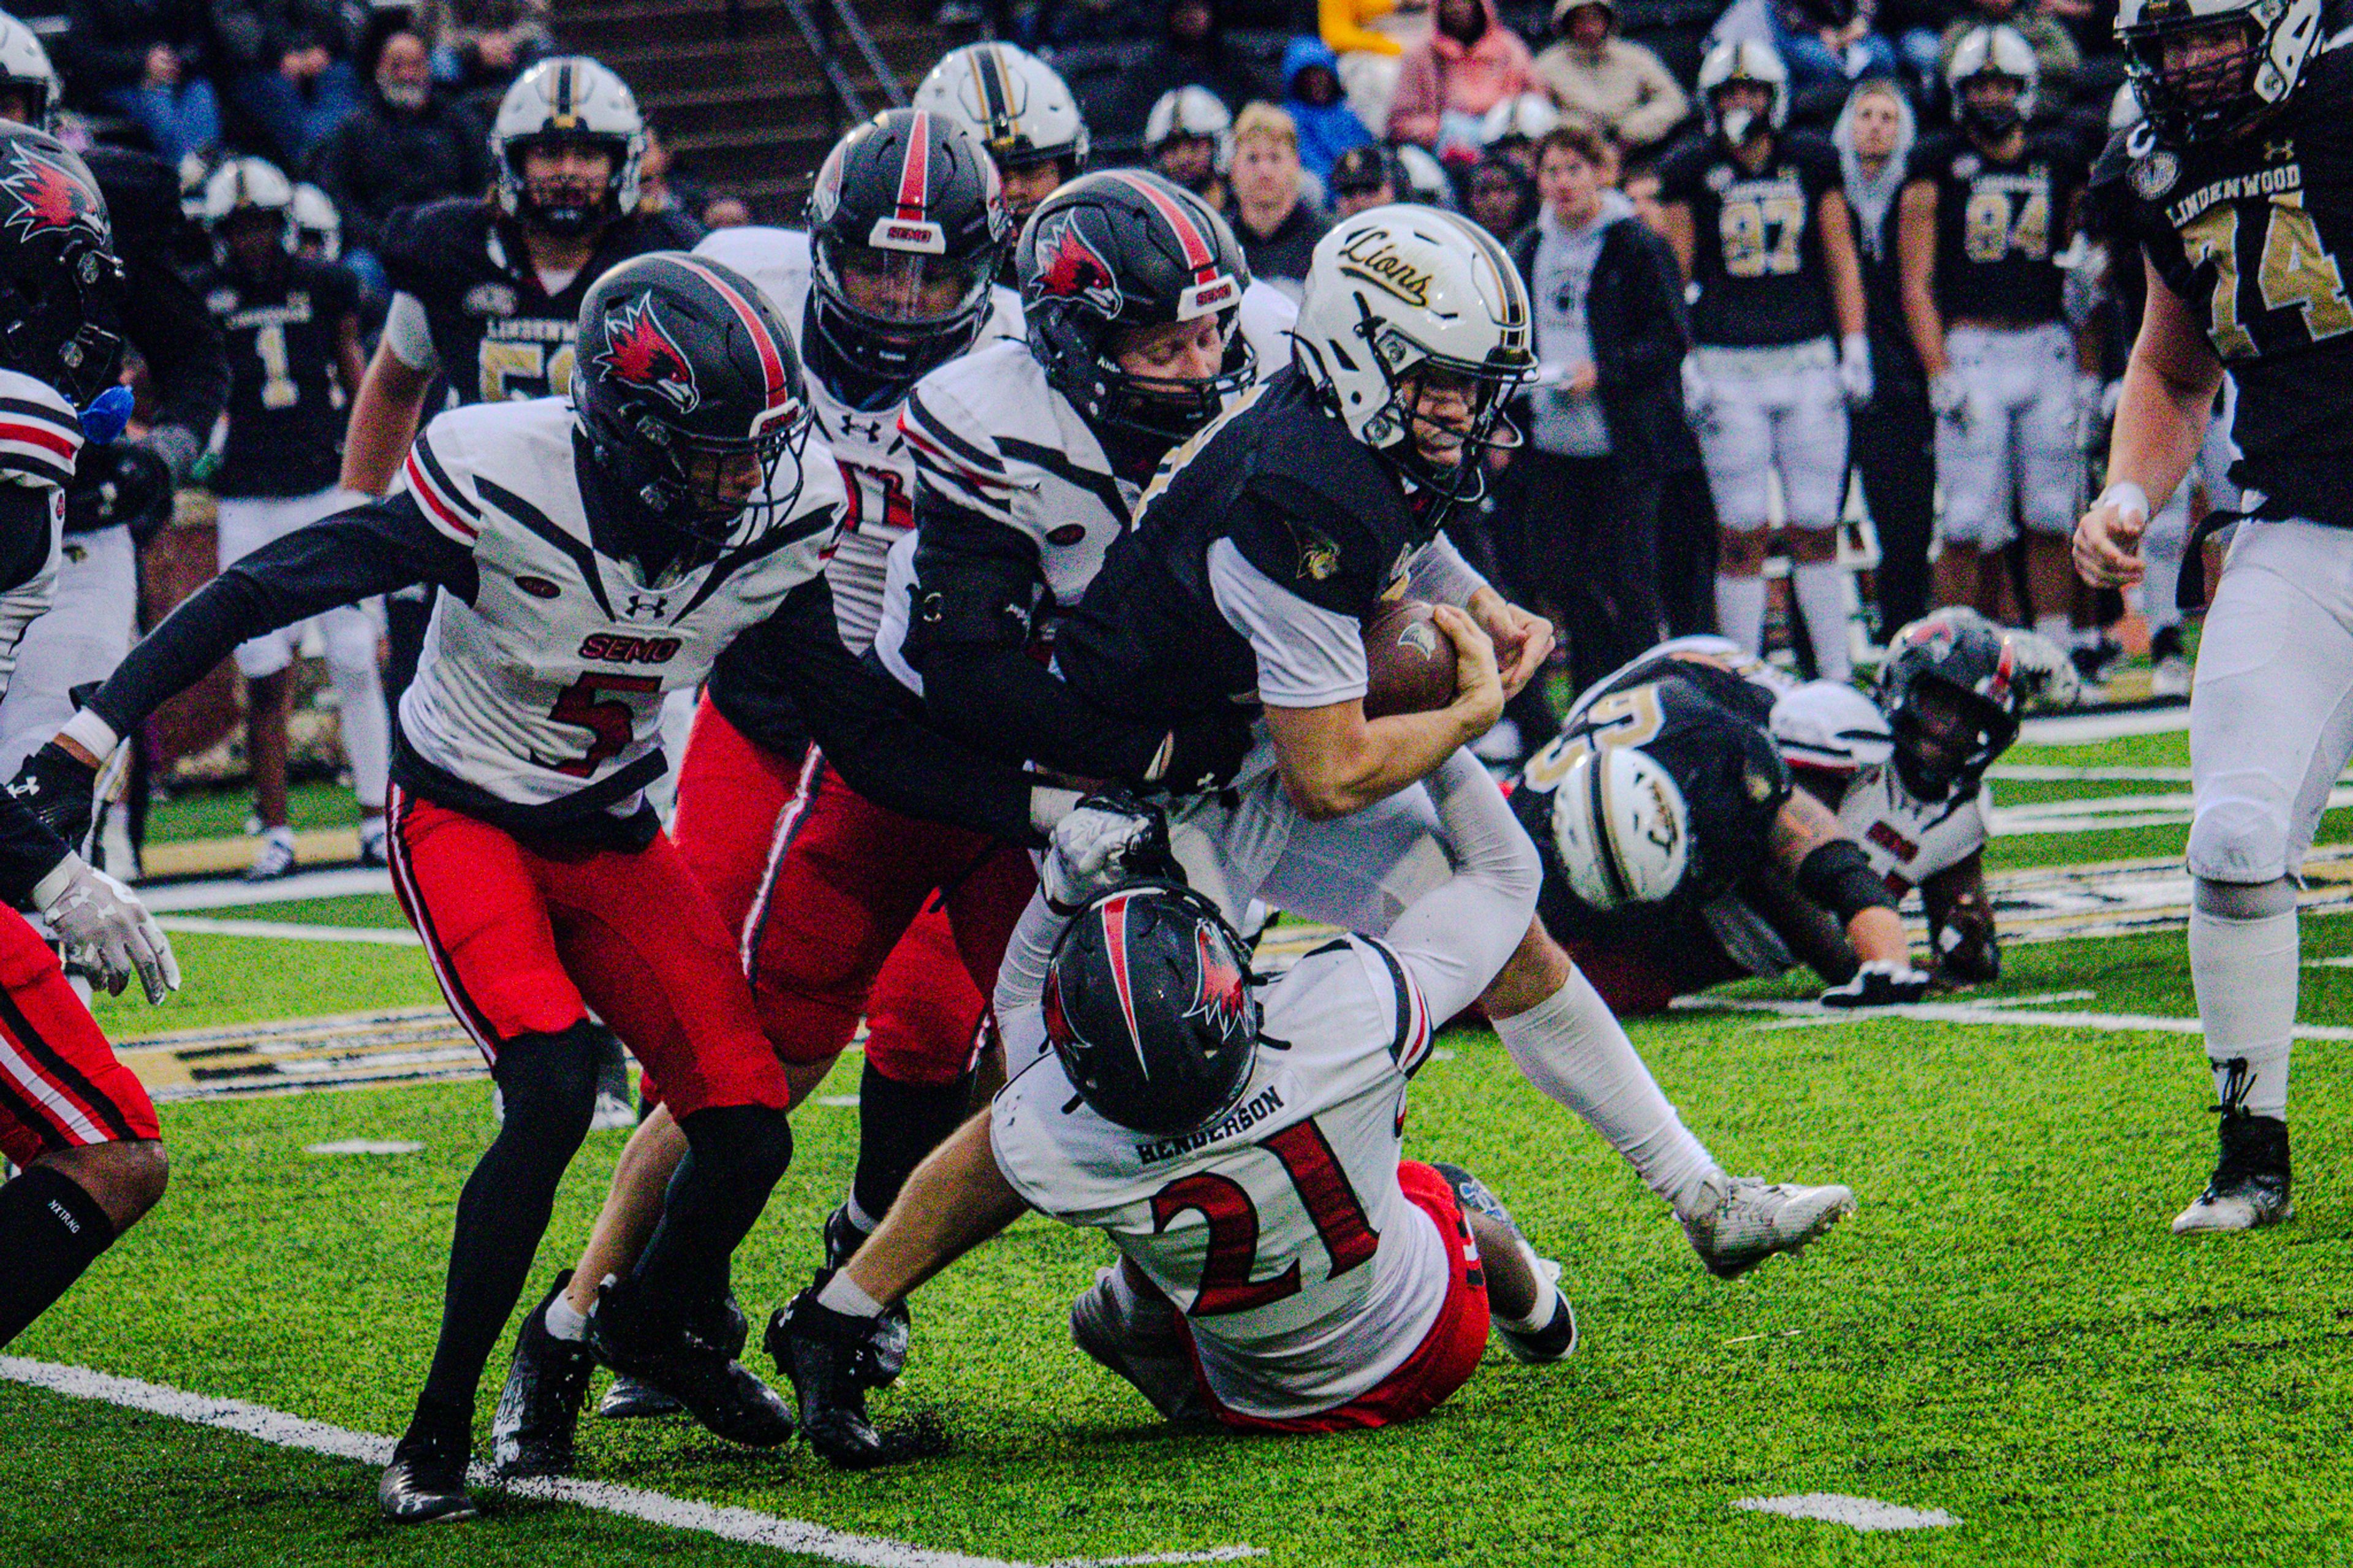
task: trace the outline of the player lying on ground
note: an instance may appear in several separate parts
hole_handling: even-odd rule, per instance
[[[2327,37],[2320,0],[2221,0],[2186,10],[2125,0],[2117,23],[2146,121],[2112,140],[2094,176],[2129,189],[2130,230],[2144,253],[2148,297],[2116,417],[2105,493],[2075,526],[2074,565],[2095,586],[2140,581],[2142,531],[2198,457],[2226,362],[2236,388],[2234,479],[2258,497],[2231,549],[2203,632],[2189,716],[2194,812],[2186,860],[2196,883],[2188,939],[2190,967],[2221,1115],[2219,1160],[2205,1191],[2172,1222],[2176,1233],[2246,1229],[2293,1218],[2286,1109],[2298,980],[2297,876],[2335,782],[2353,754],[2353,596],[2347,588],[2353,525],[2353,315],[2343,265],[2353,250],[2353,37]],[[2203,585],[2194,537],[2182,563],[2185,593]]]
[[[862,1468],[893,1457],[867,1419],[855,1359],[879,1310],[1031,1207],[1071,1225],[1104,1231],[1120,1254],[1071,1308],[1071,1338],[1083,1352],[1129,1381],[1169,1421],[1214,1420],[1233,1430],[1318,1433],[1388,1425],[1433,1409],[1474,1373],[1493,1323],[1523,1362],[1558,1361],[1575,1346],[1575,1319],[1549,1263],[1536,1257],[1494,1197],[1469,1172],[1400,1159],[1409,1080],[1429,1058],[1433,1028],[1481,994],[1532,910],[1539,868],[1491,780],[1461,752],[1430,778],[1429,795],[1460,858],[1456,875],[1426,892],[1379,938],[1345,935],[1306,956],[1277,981],[1251,977],[1244,946],[1210,900],[1177,884],[1124,881],[1128,868],[1166,860],[1166,830],[1156,813],[1117,797],[1091,797],[1059,827],[1042,875],[1056,910],[1050,963],[1004,989],[1012,1078],[992,1106],[923,1163],[875,1237],[839,1271],[827,1270],[771,1322],[767,1342],[796,1386],[809,1441],[834,1464]]]
[[[14,792],[0,800],[0,1154],[20,1170],[0,1188],[0,1347],[31,1323],[163,1195],[167,1167],[156,1113],[137,1079],[119,1062],[45,940],[15,910],[35,909],[79,967],[117,994],[135,973],[151,1003],[177,988],[180,976],[167,940],[132,892],[75,852],[85,834],[60,835],[37,813],[51,804],[40,792]],[[60,563],[66,491],[87,438],[122,417],[93,409],[86,422],[76,410],[116,384],[124,271],[112,251],[105,205],[90,172],[57,140],[24,126],[0,121],[0,189],[37,220],[12,229],[0,247],[0,692],[5,692],[26,627],[48,609]],[[86,782],[78,816],[86,825],[91,809]]]
[[[1531,366],[1528,303],[1516,269],[1484,231],[1436,209],[1389,205],[1343,221],[1316,247],[1293,336],[1294,363],[1247,394],[1166,464],[1057,638],[1056,667],[1082,700],[1130,721],[1173,728],[1213,712],[1261,707],[1266,735],[1229,790],[1186,795],[1172,805],[1172,840],[1192,882],[1232,918],[1254,898],[1299,916],[1377,933],[1449,867],[1449,847],[1419,782],[1493,724],[1504,697],[1540,669],[1550,646],[1550,626],[1510,605],[1464,563],[1439,531],[1456,507],[1476,499],[1487,446],[1513,438],[1500,423],[1504,402]],[[1588,1121],[1673,1207],[1707,1267],[1727,1277],[1820,1234],[1852,1205],[1844,1187],[1788,1188],[1730,1176],[1682,1123],[1599,997],[1538,921],[1513,932],[1516,944],[1481,1001],[1529,1081]],[[1397,596],[1432,599],[1457,651],[1456,690],[1442,709],[1367,720],[1365,627]],[[1043,962],[1043,950],[1017,932],[1005,973]],[[1509,665],[1500,678],[1487,646],[1491,636]]]
[[[1026,783],[928,737],[840,643],[820,565],[842,507],[838,475],[810,426],[792,342],[749,282],[717,265],[674,253],[639,258],[608,273],[584,300],[573,405],[551,398],[445,413],[417,440],[396,496],[311,525],[248,556],[174,612],[33,764],[35,782],[89,792],[90,762],[241,640],[332,606],[424,579],[441,588],[419,673],[400,705],[391,833],[395,882],[452,1007],[491,1062],[507,1116],[459,1199],[440,1342],[414,1417],[379,1489],[384,1512],[399,1521],[463,1516],[473,1399],[484,1361],[518,1298],[562,1173],[587,1131],[602,1051],[616,1034],[658,1075],[690,1149],[637,1268],[602,1291],[587,1330],[598,1359],[668,1392],[720,1436],[759,1446],[789,1436],[789,1409],[729,1356],[709,1326],[724,1308],[730,1256],[790,1158],[789,1087],[764,1035],[729,936],[659,826],[642,789],[664,769],[657,721],[666,690],[697,685],[714,671],[786,691],[846,769],[892,802],[1018,837],[1029,817]]]

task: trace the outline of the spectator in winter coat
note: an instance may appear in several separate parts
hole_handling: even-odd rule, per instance
[[[1296,37],[1287,45],[1282,64],[1286,93],[1283,107],[1296,128],[1298,162],[1320,181],[1326,180],[1337,157],[1350,148],[1373,142],[1375,138],[1342,96],[1335,55],[1319,37]]]
[[[454,90],[504,83],[553,47],[546,0],[427,0],[419,16],[430,53],[435,78]]]
[[[414,33],[396,32],[386,37],[378,55],[372,86],[360,103],[322,144],[314,163],[313,179],[341,208],[344,225],[345,258],[374,293],[383,291],[383,277],[375,254],[385,217],[396,207],[484,191],[491,174],[481,125],[469,109],[436,89],[424,41]]]
[[[1482,120],[1499,101],[1533,89],[1532,59],[1525,44],[1501,21],[1491,0],[1438,0],[1437,26],[1429,42],[1405,55],[1387,130],[1391,140],[1437,147],[1451,144],[1476,150],[1480,143]]]
[[[1652,50],[1618,37],[1620,25],[1617,0],[1558,0],[1552,17],[1560,39],[1536,55],[1532,68],[1541,88],[1567,112],[1599,124],[1628,149],[1643,149],[1659,142],[1686,117],[1691,108],[1687,96]]]
[[[220,143],[219,101],[207,72],[214,46],[209,8],[200,0],[70,0],[70,26],[59,48],[58,64],[79,95],[137,123],[160,158],[175,167],[190,153],[207,153]]]
[[[1326,187],[1335,222],[1375,206],[1388,205],[1400,199],[1399,189],[1403,184],[1388,148],[1370,143],[1342,154],[1335,162]]]
[[[1261,89],[1242,63],[1228,56],[1223,40],[1223,24],[1216,0],[1167,0],[1162,37],[1155,47],[1123,73],[1122,89],[1105,117],[1100,132],[1110,139],[1140,138],[1153,108],[1166,93],[1186,85],[1198,85],[1215,93],[1230,113],[1261,94]]]
[[[359,98],[359,79],[351,60],[359,23],[338,0],[214,0],[215,28],[219,46],[218,75],[233,102],[261,125],[270,142],[269,155],[290,169],[301,167],[314,147],[350,113]]]
[[[1229,179],[1232,199],[1228,214],[1254,279],[1265,281],[1295,297],[1306,276],[1314,247],[1331,226],[1304,197],[1295,130],[1285,111],[1262,103],[1248,105],[1234,124]]]
[[[1351,107],[1366,126],[1386,126],[1403,54],[1427,41],[1432,27],[1429,0],[1318,0],[1318,27],[1322,40],[1338,55],[1338,72]]]
[[[1537,208],[1536,180],[1520,162],[1505,153],[1490,152],[1472,167],[1462,180],[1463,212],[1501,242],[1508,243],[1535,216]]]

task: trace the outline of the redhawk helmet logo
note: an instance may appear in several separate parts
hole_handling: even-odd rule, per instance
[[[81,226],[103,237],[107,232],[106,215],[97,195],[69,169],[29,146],[18,142],[11,148],[12,156],[5,174],[0,174],[0,189],[9,199],[5,226],[21,237],[47,230]]]
[[[1036,244],[1036,290],[1045,297],[1082,299],[1107,317],[1116,317],[1124,306],[1124,297],[1108,262],[1087,242],[1075,218],[1068,216],[1039,235]]]
[[[700,389],[686,356],[659,321],[649,293],[620,306],[605,319],[607,346],[594,356],[593,363],[626,384],[655,391],[681,414],[692,412],[701,405]]]
[[[1247,1027],[1247,980],[1240,967],[1231,958],[1223,939],[1208,921],[1197,922],[1196,939],[1198,971],[1197,996],[1186,1017],[1202,1017],[1218,1031],[1221,1039],[1230,1040]]]

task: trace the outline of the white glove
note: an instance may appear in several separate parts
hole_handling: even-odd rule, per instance
[[[1712,386],[1694,355],[1686,355],[1681,366],[1683,402],[1688,422],[1695,432],[1712,429],[1715,423],[1712,410],[1713,397]]]
[[[2052,639],[2029,630],[2009,627],[2004,632],[2011,645],[2020,673],[2019,686],[2027,704],[2052,710],[2072,709],[2082,695],[2080,675],[2070,654]]]
[[[1949,371],[1932,377],[1929,388],[1929,400],[1932,410],[1938,417],[1951,420],[1965,431],[1972,422],[1973,416],[1968,389],[1957,374]]]
[[[181,986],[181,974],[167,938],[151,914],[125,885],[70,854],[32,889],[33,903],[78,963],[94,972],[110,994],[120,994],[135,971],[152,1005]]]
[[[1823,1006],[1846,1009],[1894,1005],[1919,1002],[1926,995],[1932,980],[1928,973],[1890,961],[1875,961],[1862,964],[1855,975],[1845,984],[1825,990],[1818,999]]]
[[[1874,395],[1875,384],[1867,336],[1858,333],[1847,337],[1841,342],[1839,369],[1840,381],[1849,407],[1859,409],[1869,404]]]
[[[1103,791],[1086,797],[1057,823],[1040,868],[1040,883],[1050,907],[1058,914],[1071,915],[1096,899],[1142,877],[1172,876],[1174,870],[1165,812],[1118,791]]]

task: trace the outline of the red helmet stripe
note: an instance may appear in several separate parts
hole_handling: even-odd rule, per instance
[[[1126,171],[1113,171],[1113,175],[1141,194],[1171,226],[1182,247],[1187,265],[1194,269],[1197,282],[1203,281],[1219,268],[1216,248],[1181,205],[1146,181]]]
[[[765,408],[773,410],[786,403],[793,395],[786,374],[783,355],[760,317],[759,311],[734,289],[710,268],[690,258],[681,258],[681,264],[707,282],[731,306],[750,334],[760,358],[765,383]]]
[[[897,215],[900,219],[911,222],[923,221],[926,216],[927,203],[930,117],[927,111],[917,110],[913,113],[906,153],[903,160],[897,200]]]
[[[1104,928],[1105,946],[1114,986],[1139,1064],[1145,1065],[1140,1031],[1136,1019],[1126,943],[1127,907],[1134,895],[1123,893],[1107,900],[1097,908]]]

